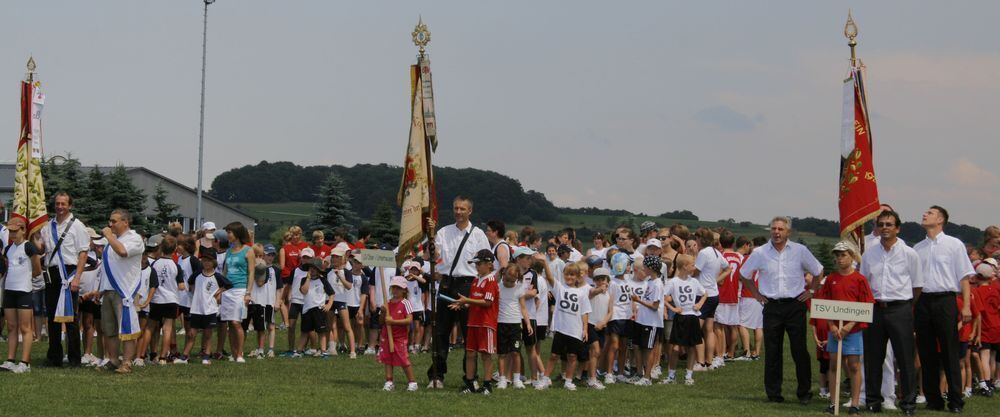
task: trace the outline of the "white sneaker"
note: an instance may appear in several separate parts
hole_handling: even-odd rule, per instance
[[[391,381],[386,381],[383,387],[383,390],[386,391],[393,391],[394,389],[394,383]]]
[[[176,334],[179,336],[182,336],[186,334],[185,329],[181,328]]]
[[[16,367],[11,371],[14,373],[18,374],[25,373],[29,373],[31,370],[30,365],[24,363],[20,363],[16,365]]]
[[[596,379],[591,379],[587,381],[587,386],[590,388],[598,390],[604,390],[606,387],[602,384]]]
[[[211,360],[207,359],[202,359],[201,363],[204,365],[211,365]]]
[[[605,375],[604,380],[604,384],[607,385],[615,384],[616,380],[614,375],[613,375],[609,373]]]
[[[439,389],[443,389],[444,387],[444,385],[443,380],[439,380],[435,381],[435,388]]]
[[[818,396],[823,399],[828,399],[831,397],[831,393],[828,391],[823,391],[819,392]]]
[[[963,391],[963,398],[967,399],[972,397],[972,392],[971,388],[968,388]]]
[[[752,359],[748,356],[741,356],[734,359],[732,360],[741,362],[744,361],[752,361]]]
[[[643,377],[636,381],[634,385],[639,386],[651,386],[653,382],[649,379]]]
[[[418,386],[416,382],[409,382],[407,386],[407,391],[410,392],[414,392],[418,390]]]
[[[676,383],[676,381],[675,377],[671,376],[668,376],[668,377],[660,381],[662,382],[659,383],[667,385],[674,384]]]
[[[96,357],[95,357],[90,354],[85,354],[81,357],[80,364],[84,366],[91,365],[96,359]]]
[[[897,411],[898,407],[891,401],[883,401],[882,406],[883,410],[892,411]]]
[[[246,362],[246,360],[242,357],[237,357],[235,360],[236,363],[245,364]]]
[[[695,364],[693,368],[693,371],[697,372],[701,372],[709,370],[710,369],[705,367],[701,364]]]
[[[544,390],[548,387],[543,379],[538,379],[540,380],[536,380],[534,384],[533,384],[535,389],[538,390]]]
[[[623,374],[619,374],[615,376],[615,378],[616,382],[621,383],[630,383],[629,379]]]
[[[266,358],[274,358],[275,356],[275,352],[272,350],[274,349],[269,349],[266,356],[268,357]]]
[[[849,399],[844,403],[843,403],[842,407],[846,408],[851,406],[851,400]],[[859,403],[858,407],[863,407],[866,405],[865,401],[859,401]]]
[[[187,359],[183,359],[180,357],[173,359],[173,364],[188,364],[188,360]]]
[[[512,383],[512,387],[515,389],[524,389],[526,388],[524,382],[523,382],[518,378],[516,378]]]
[[[302,358],[303,356],[303,354],[299,352],[295,352],[289,357],[294,358]]]
[[[2,363],[4,364],[0,365],[0,369],[4,370],[5,371],[13,371],[17,366],[17,364],[9,360]]]
[[[314,349],[310,348],[304,351],[303,355],[310,356],[314,355],[318,352]]]
[[[688,386],[692,386],[694,385],[694,381],[693,378],[689,377],[685,377],[685,379],[684,384]]]
[[[374,355],[375,353],[375,349],[370,347],[364,351],[364,355]]]
[[[659,378],[662,374],[662,370],[661,366],[657,366],[652,369],[651,374],[651,379],[659,379]]]
[[[352,359],[356,359],[357,357],[357,356],[356,352],[352,352],[349,354],[349,358]]]
[[[143,359],[137,358],[134,361],[133,359],[132,365],[136,367],[141,367],[145,366],[145,362]]]
[[[917,395],[915,400],[915,404],[925,404],[926,402],[926,397],[923,395]]]
[[[569,391],[576,391],[577,389],[576,385],[571,382],[571,380],[566,380],[564,384],[564,389],[565,389]]]
[[[495,389],[500,390],[504,390],[508,388],[508,382],[505,378],[501,378],[495,385]]]

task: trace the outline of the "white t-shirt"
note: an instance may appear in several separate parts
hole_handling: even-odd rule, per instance
[[[4,289],[14,291],[30,292],[33,290],[32,285],[32,265],[31,256],[37,255],[41,255],[31,242],[26,241],[21,244],[6,246],[2,248],[6,253],[8,261],[8,268],[7,275],[4,281]]]
[[[423,301],[423,292],[418,281],[416,279],[407,281],[408,291],[408,298],[413,312],[420,312],[426,310]]]
[[[293,272],[293,276],[290,289],[290,304],[304,304],[304,296],[300,290],[302,281],[309,273],[301,268],[295,268]]]
[[[100,264],[98,264],[98,268],[90,271],[84,269],[80,282],[80,294],[86,294],[97,290],[100,284],[99,280],[100,280],[99,274],[101,270]]]
[[[182,280],[187,287],[190,278],[195,272],[192,263],[195,259],[193,256],[180,256],[178,259],[178,268],[180,272]],[[180,291],[178,295],[178,305],[186,307],[190,307],[190,301],[191,293],[189,287],[188,290]]]
[[[687,315],[700,316],[700,311],[695,310],[694,307],[697,302],[698,297],[706,294],[708,292],[702,286],[699,281],[691,278],[683,279],[676,277],[668,280],[665,294],[671,297],[671,302],[674,306],[682,309],[682,315]]]
[[[104,261],[110,269],[117,284],[130,296],[129,292],[134,291],[138,286],[141,267],[141,260],[144,249],[144,245],[141,236],[133,230],[130,229],[117,238],[125,248],[127,257],[121,257],[108,245],[103,253]],[[111,281],[111,277],[105,276],[101,283],[100,291],[114,291]]]
[[[362,286],[366,277],[363,273],[360,275],[354,275],[352,271],[346,271],[346,273],[350,274],[348,278],[352,283],[352,288],[347,293],[347,299],[346,304],[350,307],[360,307],[361,303]]]
[[[267,280],[263,286],[258,286],[255,281],[251,287],[251,303],[253,304],[265,306],[274,306],[276,299],[277,279],[279,279],[275,267],[269,266],[265,269]]]
[[[728,262],[716,248],[712,247],[707,247],[698,252],[695,262],[695,268],[700,271],[698,278],[699,283],[706,291],[709,297],[719,296],[719,294],[717,278],[721,271],[729,266]]]
[[[637,306],[638,311],[636,321],[639,325],[657,327],[661,328],[664,326],[663,315],[664,304],[663,302],[664,296],[663,280],[660,278],[651,278],[646,280],[645,287],[641,299],[646,303],[654,303],[659,302],[657,309],[653,309],[641,304]]]
[[[326,276],[328,281],[334,289],[335,292],[333,301],[346,303],[349,297],[348,291],[339,278],[342,277],[346,277],[347,271],[343,269],[338,270],[336,269],[331,269]]]
[[[149,294],[150,282],[153,272],[153,268],[149,267],[140,269],[140,276],[139,289],[134,299],[137,303],[145,303]],[[148,305],[141,309],[142,312],[149,312],[150,307]]]
[[[554,280],[559,283],[564,284],[563,269],[565,268],[566,262],[562,260],[557,258],[549,263],[549,268],[553,275]]]
[[[374,295],[374,299],[376,306],[384,306],[384,295],[390,296],[388,286],[393,276],[395,276],[395,268],[379,267],[374,268],[375,276],[375,284],[371,287],[371,291]],[[383,295],[383,286],[385,286],[385,292]]]
[[[607,252],[610,248],[606,247],[602,249],[598,249],[592,248],[588,251],[589,256],[597,256],[601,258],[602,262],[601,267],[605,267],[605,268],[609,267],[606,257]]]
[[[525,292],[525,288],[523,284],[515,282],[514,286],[509,288],[501,281],[498,284],[499,290],[498,323],[517,324],[521,323],[522,317],[519,300]]]
[[[522,276],[521,284],[523,288],[523,292],[527,292],[530,286],[537,290],[538,285],[545,279],[539,276],[534,271],[530,270]],[[537,295],[536,296],[525,300],[526,307],[526,311],[528,315],[528,319],[537,319],[536,316],[539,302],[547,302],[547,299],[543,299]]]
[[[206,315],[214,315],[219,313],[219,306],[214,297],[215,293],[223,286],[220,280],[221,274],[215,273],[209,276],[205,276],[204,273],[199,273],[196,277],[190,299],[191,303],[190,308],[191,314]]]
[[[609,285],[609,298],[613,305],[612,320],[627,320],[631,318],[632,310],[632,302],[630,297],[633,293],[631,289],[629,279],[623,279],[611,278]]]
[[[315,308],[320,308],[324,306],[327,301],[329,295],[333,294],[334,290],[325,277],[321,273],[319,278],[311,279],[307,277],[302,279],[308,279],[308,293],[303,296],[303,306],[302,311],[305,312]],[[301,288],[299,287],[294,289],[301,293]]]
[[[553,316],[552,330],[582,341],[583,340],[584,324],[584,315],[591,313],[592,309],[588,293],[589,289],[585,286],[577,288],[566,286],[560,282],[556,281],[553,289],[555,297],[555,310]]]
[[[150,260],[150,268],[155,269],[158,282],[157,290],[152,299],[152,303],[161,304],[174,304],[178,303],[179,299],[178,295],[179,291],[177,279],[178,275],[178,268],[171,258],[159,258],[154,260]]]
[[[591,301],[592,311],[588,318],[590,324],[598,325],[607,316],[610,300],[610,294],[609,296],[610,286],[609,287],[609,291],[597,294],[589,300]]]
[[[539,277],[538,282],[538,298],[539,302],[533,318],[536,322],[536,326],[549,326],[549,293],[551,292],[551,288],[544,277]]]

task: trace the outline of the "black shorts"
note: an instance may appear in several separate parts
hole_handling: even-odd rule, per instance
[[[530,320],[530,323],[534,331],[529,335],[527,327],[522,329],[521,339],[526,347],[534,346],[537,342],[538,329],[536,325],[536,320]]]
[[[578,362],[589,360],[589,350],[583,341],[564,334],[559,332],[554,332],[553,341],[551,347],[551,354],[559,355],[560,358],[567,359],[569,355],[575,355]]]
[[[671,344],[687,347],[692,347],[702,343],[703,337],[699,317],[691,315],[676,315],[673,321],[673,325],[669,340]]]
[[[140,319],[147,319],[149,315],[149,312],[147,311],[139,311],[138,310],[137,315]]]
[[[360,311],[360,307],[358,306],[347,306],[349,318],[353,320],[356,319]]]
[[[421,324],[430,322],[429,321],[429,315],[427,311],[423,310],[419,311],[418,311],[411,313],[412,317],[415,322],[420,322]]]
[[[654,348],[657,342],[659,342],[663,329],[659,327],[647,326],[639,324],[636,324],[635,336],[633,339],[633,344],[641,349],[648,350]]]
[[[249,329],[249,325],[252,323],[256,331],[260,332],[265,330],[267,326],[273,324],[273,306],[266,306],[258,304],[249,304],[247,311],[247,318],[243,320],[242,326],[245,331]]]
[[[994,343],[982,342],[979,347],[979,349],[987,349],[992,351],[990,352],[997,352],[1000,348],[1000,343]]]
[[[30,292],[10,290],[5,290],[3,294],[2,305],[2,309],[25,309],[29,310],[33,309],[32,293]]]
[[[519,352],[520,349],[522,332],[520,323],[498,323],[498,340],[497,353],[502,355],[505,354]]]
[[[624,319],[617,320],[610,320],[606,328],[606,334],[614,334],[620,337],[629,336],[629,325],[631,321]]]
[[[819,364],[819,373],[822,374],[826,374],[829,372],[830,366],[830,360],[828,359],[822,358],[818,358],[817,360]]]
[[[210,329],[214,328],[218,326],[219,318],[218,314],[205,315],[195,314],[191,314],[189,320],[191,328],[196,329]]]
[[[297,320],[302,313],[303,304],[299,303],[291,303],[288,310],[289,320]]]
[[[314,331],[319,333],[327,331],[326,314],[320,307],[315,307],[303,313],[300,322],[300,331],[304,333]]]
[[[719,296],[713,296],[706,299],[700,310],[699,310],[701,314],[700,319],[714,319],[717,308],[719,304]]]
[[[368,323],[368,328],[372,330],[377,330],[381,329],[381,325],[379,322],[379,310],[370,310],[369,318]]]
[[[541,325],[535,327],[535,331],[536,341],[540,342],[546,339],[547,330],[547,326]]]
[[[94,320],[101,320],[101,306],[93,301],[88,300],[80,302],[80,311],[83,313],[87,313],[91,314]]]
[[[150,309],[149,316],[150,320],[156,321],[160,323],[168,319],[172,320],[178,318],[178,305],[175,303],[170,303],[166,304],[150,304]]]
[[[342,302],[334,301],[332,307],[331,312],[332,310],[335,314],[339,314],[340,310],[348,308],[345,302]]]
[[[599,346],[603,347],[605,343],[605,335],[607,328],[601,330],[597,330],[594,324],[588,323],[588,338],[585,344],[589,345],[593,343],[599,343]]]
[[[969,348],[969,342],[959,342],[959,360],[964,359]]]
[[[179,304],[178,308],[179,312],[185,320],[189,320],[191,315],[189,306],[180,306]]]

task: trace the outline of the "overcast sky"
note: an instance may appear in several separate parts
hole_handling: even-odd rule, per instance
[[[777,214],[836,219],[842,83],[850,54],[841,31],[850,5],[860,30],[858,53],[868,67],[876,171],[882,200],[892,204],[910,221],[933,203],[950,209],[953,221],[981,226],[998,222],[1000,175],[996,128],[1000,97],[999,2],[609,1],[388,1],[366,2],[219,0],[209,10],[205,188],[222,171],[263,160],[311,164],[401,163],[409,131],[408,66],[416,60],[410,34],[420,14],[429,26],[440,144],[435,165],[490,169],[519,179],[525,188],[539,190],[560,206],[621,208],[653,214],[687,208],[704,218],[764,221]],[[18,85],[29,53],[34,55],[47,100],[42,120],[47,154],[71,152],[84,163],[142,165],[192,186],[196,185],[202,15],[202,0],[142,1],[8,1],[0,14],[0,92],[0,129],[11,139],[0,160],[13,161],[18,125]]]

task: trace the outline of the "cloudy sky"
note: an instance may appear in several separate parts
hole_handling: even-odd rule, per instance
[[[227,169],[264,160],[312,164],[401,163],[408,132],[408,65],[416,60],[410,34],[419,14],[429,26],[440,142],[436,165],[490,169],[518,178],[526,188],[542,191],[558,205],[620,208],[651,213],[687,208],[707,219],[730,218],[765,221],[777,213],[835,219],[842,83],[850,55],[841,31],[850,6],[860,29],[859,55],[867,65],[876,169],[881,196],[913,221],[930,203],[949,207],[954,221],[981,226],[997,223],[1000,194],[996,113],[1000,106],[999,2],[608,1],[388,1],[366,2],[218,0],[209,10],[205,183]],[[13,161],[18,119],[18,86],[28,54],[34,54],[47,99],[43,120],[46,153],[71,152],[85,163],[142,165],[192,186],[196,183],[202,11],[202,0],[8,2],[0,15],[0,78],[7,81],[0,98],[0,132],[8,132],[10,146],[0,160]]]

